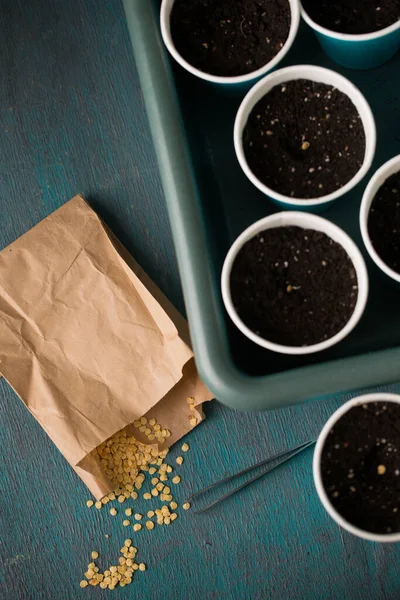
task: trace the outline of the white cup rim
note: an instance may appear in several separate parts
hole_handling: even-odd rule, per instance
[[[249,339],[260,346],[269,350],[283,354],[298,355],[304,355],[322,351],[336,344],[343,339],[355,328],[363,313],[367,302],[369,285],[367,271],[364,260],[360,251],[352,239],[341,229],[331,222],[319,216],[304,212],[285,211],[280,213],[275,213],[252,224],[239,235],[230,248],[225,259],[221,276],[221,286],[223,301],[228,314],[238,329]],[[272,227],[296,226],[308,229],[312,229],[323,232],[343,247],[353,264],[357,275],[358,295],[356,306],[348,322],[337,334],[322,342],[307,346],[288,346],[270,341],[256,334],[240,318],[234,306],[231,295],[230,278],[233,265],[238,253],[245,243],[262,231]]]
[[[362,200],[360,210],[360,228],[364,244],[371,258],[380,269],[389,277],[400,284],[400,273],[398,273],[388,266],[379,256],[372,244],[368,229],[368,219],[372,203],[378,191],[385,181],[393,174],[400,171],[400,155],[397,155],[382,165],[374,174],[366,187]]]
[[[339,421],[342,416],[352,408],[367,403],[380,401],[385,402],[394,402],[400,404],[400,395],[385,393],[374,393],[356,397],[344,404],[337,410],[333,414],[325,424],[318,438],[314,452],[313,463],[313,474],[316,489],[321,502],[328,513],[342,528],[359,537],[370,541],[381,542],[400,542],[400,533],[377,534],[364,530],[353,525],[342,516],[334,507],[329,499],[322,481],[321,468],[321,458],[325,442],[328,435],[333,426]]]
[[[374,40],[390,34],[400,28],[400,20],[385,28],[374,32],[362,34],[347,34],[334,31],[322,26],[315,22],[309,15],[304,8],[300,0],[301,15],[306,22],[311,28],[328,37],[334,38],[338,40],[356,43]]]
[[[236,116],[234,128],[234,145],[237,158],[242,169],[251,182],[266,195],[282,203],[292,207],[315,207],[331,202],[348,192],[359,183],[368,171],[374,158],[376,143],[376,128],[373,114],[366,99],[357,87],[345,77],[332,70],[312,65],[295,65],[277,70],[269,74],[253,86],[243,100]],[[282,194],[272,189],[260,181],[252,171],[247,162],[243,147],[243,131],[251,111],[261,98],[277,85],[295,79],[304,79],[329,83],[340,90],[348,96],[355,106],[359,113],[364,127],[366,146],[363,164],[351,179],[342,187],[329,194],[312,199],[294,198]]]
[[[300,20],[300,5],[299,0],[288,0],[290,8],[291,18],[291,22],[288,36],[283,46],[279,51],[267,64],[260,68],[244,75],[236,76],[220,76],[209,74],[194,67],[187,61],[183,58],[174,45],[170,29],[170,14],[175,0],[163,0],[161,6],[160,17],[161,31],[164,42],[171,55],[181,66],[191,73],[199,78],[213,83],[222,84],[240,84],[245,83],[257,78],[261,77],[271,70],[282,60],[289,50],[295,40],[299,26]]]

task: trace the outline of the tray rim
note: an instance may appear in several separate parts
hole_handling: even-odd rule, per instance
[[[164,191],[177,258],[197,368],[204,382],[219,401],[231,408],[248,411],[276,409],[306,401],[342,394],[358,389],[393,383],[400,380],[400,347],[392,348],[330,361],[263,376],[252,376],[240,371],[233,362],[227,350],[227,340],[222,316],[218,308],[219,294],[213,284],[212,270],[207,257],[207,244],[204,225],[199,209],[200,200],[195,178],[168,53],[162,41],[159,25],[159,15],[152,0],[123,0],[130,36]]]

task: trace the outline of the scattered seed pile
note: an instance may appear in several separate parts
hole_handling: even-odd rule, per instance
[[[342,187],[352,179],[362,165],[365,153],[365,134],[361,119],[356,108],[348,96],[331,86],[303,79],[289,81],[281,85],[276,86],[258,102],[251,112],[243,133],[243,146],[248,165],[257,178],[272,189],[286,196],[307,199],[323,196],[333,192]]]
[[[175,47],[182,57],[195,67],[204,72],[219,76],[237,76],[249,73],[264,66],[280,51],[288,37],[291,19],[289,0],[241,0],[237,2],[230,0],[175,0],[171,15],[171,33]]]
[[[341,515],[352,524],[364,530],[376,533],[391,533],[400,531],[400,405],[394,403],[374,402],[353,408],[345,414],[330,432],[324,447],[321,459],[321,470],[323,483],[332,504]]]
[[[301,0],[304,8],[311,18],[318,24],[331,30],[342,33],[351,34],[362,34],[378,31],[391,25],[400,19],[400,0],[333,0],[332,2],[328,0],[323,1],[319,0]]]
[[[124,510],[124,517],[121,523],[123,527],[131,527],[136,534],[143,529],[142,521],[148,531],[153,530],[156,525],[169,525],[178,518],[178,504],[174,499],[170,485],[178,485],[181,481],[181,477],[174,473],[174,467],[164,461],[168,453],[168,448],[161,450],[153,445],[147,445],[140,442],[124,429],[115,434],[96,449],[102,467],[116,489],[98,501],[89,500],[85,503],[90,509],[93,505],[99,510],[109,503],[117,501],[121,505],[126,502],[139,499],[140,493],[146,501],[153,503],[145,516],[130,506]],[[118,585],[122,587],[130,583],[136,570],[144,571],[146,567],[144,563],[135,563],[137,548],[133,547],[131,539],[127,539],[121,550],[122,555],[119,559],[119,564],[111,566],[101,574],[94,561],[90,563],[85,574],[86,579],[80,582],[81,587],[98,585],[102,588],[114,589]],[[151,441],[162,445],[171,434],[153,418],[142,417],[133,425]],[[150,491],[141,493],[147,474],[151,484]],[[109,509],[110,516],[117,516],[120,510],[114,506]],[[195,411],[195,400],[189,396],[188,401],[190,409]],[[192,426],[197,425],[197,417],[193,414],[188,418]],[[175,463],[180,466],[185,462],[183,456],[178,456]],[[180,449],[186,453],[190,448],[185,442]],[[190,503],[186,502],[181,506],[185,510],[190,509]],[[92,559],[98,558],[98,552],[93,550]],[[159,501],[164,504],[154,506]]]
[[[371,240],[373,246],[380,258],[391,268],[398,273],[400,273],[400,172],[398,172],[388,178],[378,191],[372,203],[368,219],[368,230]]]
[[[267,340],[288,346],[307,346],[324,341],[339,332],[349,320],[354,310],[358,295],[357,277],[352,263],[344,249],[322,232],[295,227],[281,227],[265,230],[246,243],[238,254],[231,271],[231,290],[233,303],[242,321],[254,332]]]

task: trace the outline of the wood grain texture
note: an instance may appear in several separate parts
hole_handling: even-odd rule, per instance
[[[0,8],[0,249],[8,244],[76,193],[81,191],[172,301],[182,310],[182,298],[160,182],[120,1],[114,0],[61,1],[57,0],[2,0]],[[136,533],[139,558],[148,564],[148,571],[138,574],[131,586],[112,592],[113,597],[152,600],[231,599],[236,600],[394,600],[400,598],[400,546],[371,544],[357,539],[340,530],[322,509],[312,485],[310,449],[296,459],[204,515],[183,512],[172,526]],[[78,589],[92,549],[101,551],[100,566],[116,558],[127,533],[119,517],[111,518],[107,510],[86,509],[86,489],[4,380],[0,380],[0,496],[0,600],[74,600],[81,597],[109,597],[110,591]],[[182,468],[182,482],[176,494],[183,501],[190,493],[273,453],[316,436],[322,425],[343,398],[264,414],[234,413],[215,403],[208,405],[207,420],[188,437],[191,449]],[[148,507],[143,499],[136,504],[141,513]]]

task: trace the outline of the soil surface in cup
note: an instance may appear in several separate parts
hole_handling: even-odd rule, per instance
[[[368,217],[368,231],[373,247],[383,262],[396,272],[400,274],[400,171],[388,178],[380,188],[372,201],[370,211]]]
[[[359,113],[349,97],[334,87],[304,79],[289,81],[275,87],[259,101],[251,111],[243,133],[243,147],[248,166],[259,180],[273,190],[289,197],[304,199],[311,199],[321,197],[340,189],[354,177],[363,164],[366,146],[364,129]]]
[[[321,461],[321,474],[324,487],[330,501],[335,508],[348,522],[366,531],[382,534],[400,532],[400,404],[381,401],[368,403],[352,408],[336,423],[328,436],[322,452]]]
[[[375,32],[385,28],[393,24],[400,19],[400,0],[333,0],[332,2],[328,0],[302,0],[302,4],[305,10],[314,22],[332,31],[348,34],[362,34]]]
[[[180,55],[194,67],[206,73],[222,77],[244,75],[259,69],[272,60],[284,45],[288,37],[291,21],[291,12],[288,0],[175,0],[171,15],[171,35],[175,46]]]
[[[353,313],[358,298],[358,284],[355,269],[345,250],[324,233],[292,226],[267,229],[248,241],[239,252],[233,265],[230,279],[232,300],[239,317],[254,332],[266,340],[284,345],[297,347],[313,345],[331,338],[345,326]]]

